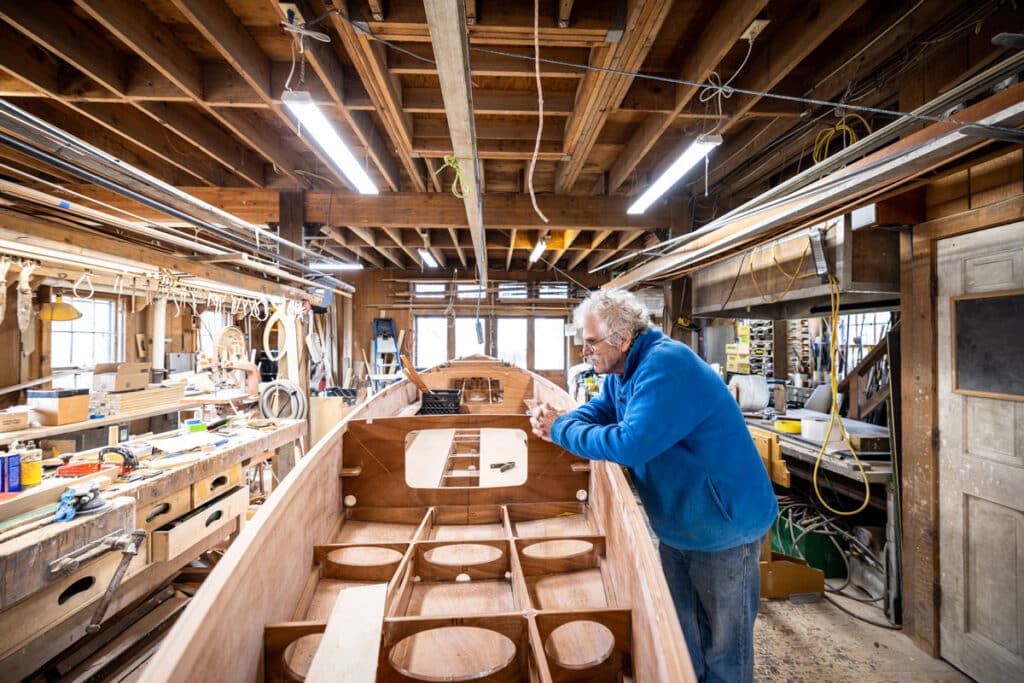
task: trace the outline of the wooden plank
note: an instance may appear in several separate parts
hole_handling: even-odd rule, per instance
[[[473,245],[475,265],[481,286],[487,287],[487,258],[482,196],[480,160],[476,136],[469,48],[464,5],[440,0],[425,0],[424,5],[429,26],[454,155],[461,166],[463,201]]]
[[[693,50],[689,52],[679,74],[679,79],[702,83],[717,66],[766,4],[768,0],[727,0],[722,3],[701,35]],[[608,176],[608,192],[616,192],[667,131],[675,117],[690,103],[698,89],[692,86],[682,86],[676,91],[674,110],[668,114],[649,115],[633,135],[626,147],[611,166]]]
[[[341,591],[333,608],[324,634],[305,679],[311,683],[375,683],[387,590],[387,584],[376,584],[371,586],[355,587]]]
[[[545,225],[534,211],[528,194],[496,194],[492,193],[483,198],[484,225],[497,229],[569,229],[642,231],[668,226],[669,219],[666,209],[651,210],[641,215],[630,215],[625,212],[631,200],[621,197],[592,197],[583,202],[574,197],[545,195],[537,197],[538,205],[551,222]],[[432,227],[468,228],[468,222],[463,202],[449,193],[396,193],[377,195],[359,195],[352,193],[334,193],[306,192],[306,219],[312,222],[363,227],[381,226],[381,216],[387,216],[388,226],[401,228]]]
[[[534,64],[529,60],[472,51],[471,58],[472,76],[534,78]],[[388,54],[387,65],[390,73],[402,75],[433,75],[437,73],[436,66],[400,52],[392,52]],[[586,64],[588,57],[588,50],[584,48],[549,46],[545,45],[543,52],[544,58],[574,64]],[[583,68],[561,64],[541,63],[542,78],[581,79],[584,73]],[[503,51],[525,55],[532,55],[532,49],[510,46],[506,46]],[[414,52],[429,59],[432,55],[431,51],[412,47]]]

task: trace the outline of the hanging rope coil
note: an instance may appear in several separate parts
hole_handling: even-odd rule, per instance
[[[458,198],[463,199],[466,193],[467,187],[465,176],[459,160],[455,155],[445,155],[443,158],[443,165],[434,174],[438,175],[446,168],[451,168],[455,171],[455,176],[452,182],[451,189],[452,194]]]

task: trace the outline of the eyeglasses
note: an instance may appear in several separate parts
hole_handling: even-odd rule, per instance
[[[611,335],[610,335],[603,338],[595,340],[583,340],[582,348],[585,353],[588,348],[593,351],[597,344],[599,344],[607,340]]]

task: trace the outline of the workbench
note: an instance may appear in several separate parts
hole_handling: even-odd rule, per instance
[[[785,432],[775,429],[773,420],[762,420],[758,414],[744,413],[747,425],[777,434],[783,457],[814,466],[821,448],[821,443],[803,438],[799,435]],[[827,445],[819,468],[859,483],[863,481],[860,471],[845,442],[838,442]],[[869,484],[888,484],[892,478],[892,466],[887,451],[858,454]],[[888,438],[888,429],[861,421],[843,418],[843,424],[849,434],[854,435]],[[805,409],[788,409],[786,414],[777,419],[799,420],[804,417],[816,416],[821,417],[822,413]],[[839,430],[838,424],[833,426],[833,430]]]
[[[304,420],[277,420],[262,431],[246,427],[226,436],[228,443],[210,450],[153,460],[147,478],[118,478],[119,467],[74,479],[48,480],[0,503],[0,525],[7,523],[0,549],[2,579],[0,594],[0,668],[15,681],[25,676],[83,636],[123,554],[109,551],[78,566],[68,560],[99,542],[143,528],[148,533],[138,555],[133,558],[105,616],[109,616],[160,587],[192,560],[241,531],[249,509],[249,489],[244,472],[287,450],[307,433]],[[53,508],[64,489],[82,482],[99,481],[110,506],[92,515],[42,526],[12,538],[10,517],[19,514],[26,524],[36,524],[53,516]],[[133,441],[155,441],[166,434]],[[56,566],[68,569],[57,573]]]

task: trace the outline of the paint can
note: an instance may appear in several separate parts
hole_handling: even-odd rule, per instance
[[[43,469],[42,464],[42,453],[41,449],[35,448],[29,448],[22,453],[20,466],[21,470],[21,486],[24,487],[34,486],[40,484],[42,480]]]

